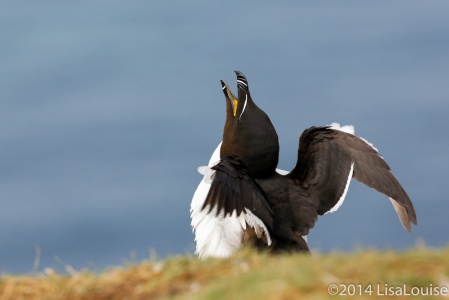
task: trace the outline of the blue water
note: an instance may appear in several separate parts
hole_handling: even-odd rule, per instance
[[[446,129],[449,118],[449,1],[375,1],[321,2],[290,1],[263,4],[257,1],[215,3],[204,1],[141,2],[81,1],[74,2],[42,1],[25,4],[16,1],[2,4],[0,11],[1,38],[0,57],[0,273],[23,273],[35,270],[36,247],[40,252],[37,270],[49,267],[63,270],[64,266],[99,269],[131,260],[146,259],[154,249],[158,256],[192,253],[194,248],[189,216],[190,200],[201,178],[195,168],[205,164],[221,139],[225,105],[219,80],[224,79],[233,86],[235,68],[247,74],[254,101],[268,113],[278,131],[281,145],[280,168],[291,169],[295,165],[298,137],[306,127],[337,122],[355,125],[356,133],[374,143],[412,198],[417,212],[419,225],[409,235],[402,227],[387,198],[355,182],[351,186],[344,205],[338,212],[321,217],[309,237],[310,249],[325,251],[336,249],[348,251],[360,246],[366,247],[402,249],[415,246],[417,239],[435,247],[447,245],[449,238],[447,183],[449,176],[449,136]]]

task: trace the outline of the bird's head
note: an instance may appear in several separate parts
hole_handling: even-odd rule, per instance
[[[252,175],[257,178],[263,178],[268,176],[275,172],[278,161],[279,150],[278,137],[274,128],[268,116],[253,101],[250,93],[247,79],[241,72],[235,71],[237,78],[238,97],[235,96],[225,81],[221,80],[222,87],[226,101],[226,119],[223,136],[223,143],[221,149],[221,158],[232,155],[238,155],[247,164]]]

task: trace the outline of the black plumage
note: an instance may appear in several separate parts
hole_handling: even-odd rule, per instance
[[[404,227],[411,232],[411,223],[417,225],[417,218],[410,198],[392,173],[388,165],[373,147],[360,137],[326,126],[308,128],[300,135],[297,163],[291,172],[286,175],[281,175],[276,172],[279,154],[279,147],[277,134],[269,118],[254,102],[250,94],[247,80],[242,73],[237,71],[238,97],[234,96],[226,83],[221,81],[227,104],[227,113],[220,154],[221,162],[214,167],[215,173],[212,184],[202,209],[216,210],[217,217],[220,212],[230,216],[235,210],[237,216],[248,209],[267,226],[273,241],[271,248],[275,250],[293,250],[308,251],[307,243],[303,238],[315,224],[318,216],[327,213],[335,207],[347,190],[349,181],[353,178],[389,197]]]
[[[250,174],[247,166],[238,156],[227,156],[211,169],[216,171],[211,187],[210,191],[203,205],[202,209],[209,209],[210,214],[215,207],[217,216],[222,210],[225,217],[232,214],[235,210],[237,217],[247,209],[260,218],[271,232],[273,228],[273,213],[263,190]]]

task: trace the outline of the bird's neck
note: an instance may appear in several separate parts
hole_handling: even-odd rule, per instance
[[[266,178],[274,173],[278,163],[279,151],[278,136],[269,118],[263,113],[255,114],[244,114],[240,120],[230,117],[227,118],[224,129],[223,140],[220,154],[222,158],[232,155],[238,156],[247,164],[251,174],[256,178]]]

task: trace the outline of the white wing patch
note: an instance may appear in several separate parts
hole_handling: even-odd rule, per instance
[[[271,238],[268,230],[262,221],[248,210],[244,211],[237,218],[236,211],[224,217],[223,212],[216,214],[216,207],[209,213],[209,206],[202,210],[204,203],[210,189],[215,171],[210,168],[219,162],[221,142],[214,152],[207,166],[198,167],[198,171],[204,176],[194,194],[191,204],[190,212],[191,214],[191,224],[195,235],[196,247],[196,253],[200,258],[213,257],[228,257],[238,250],[242,245],[243,232],[247,229],[247,225],[254,229],[255,233],[259,237],[265,236],[268,244],[271,245]]]
[[[335,122],[330,125],[329,125],[331,129],[339,130],[350,134],[355,135],[355,131],[354,126],[350,125],[348,125],[340,126],[340,124]],[[365,139],[361,137],[358,137],[362,140],[372,148],[378,153],[379,152],[377,148],[371,143],[369,142]]]
[[[350,125],[339,126],[341,125],[340,124],[335,122],[330,125],[329,125],[331,129],[339,130],[347,133],[352,134],[354,135],[355,131],[354,126]]]
[[[252,228],[253,228],[258,238],[260,238],[264,235],[267,241],[267,245],[270,246],[272,242],[271,237],[268,230],[263,222],[249,210],[245,210],[247,211],[243,212],[246,223]]]
[[[286,175],[290,173],[290,172],[285,170],[276,168],[276,172],[281,175]]]
[[[222,142],[220,142],[216,149],[214,151],[209,161],[208,166],[211,167],[217,165],[220,160],[220,153]]]
[[[374,145],[366,140],[366,139],[360,137],[358,137],[362,140],[372,148],[378,153],[379,151]],[[378,155],[381,157],[383,156]]]
[[[242,227],[247,225],[246,224],[243,213],[238,218],[235,211],[231,216],[223,217],[223,212],[216,216],[216,207],[209,214],[209,206],[202,210],[202,204],[198,209],[192,213],[192,225],[195,231],[196,251],[195,253],[201,258],[212,257],[227,257],[231,255],[241,247],[242,236],[244,228]]]
[[[343,203],[349,188],[350,183],[353,175],[354,165],[354,163],[352,163],[351,166],[344,191],[342,195],[334,207],[333,207],[327,212],[325,214],[334,212],[338,210],[339,208]]]

